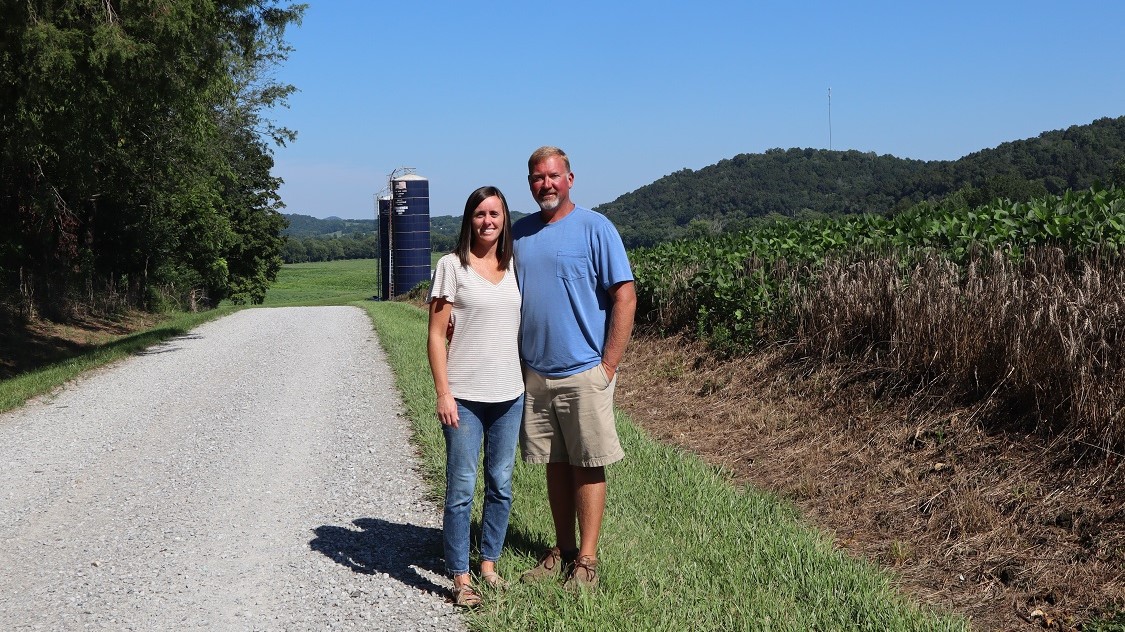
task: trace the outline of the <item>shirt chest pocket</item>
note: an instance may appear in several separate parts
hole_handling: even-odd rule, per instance
[[[589,274],[589,262],[586,253],[582,252],[557,252],[556,270],[558,278],[573,280],[586,278]]]

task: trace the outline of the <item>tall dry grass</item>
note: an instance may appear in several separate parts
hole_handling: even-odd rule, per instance
[[[817,269],[800,272],[805,282],[791,286],[796,322],[794,348],[799,355],[830,361],[858,359],[906,383],[940,390],[956,397],[985,401],[1014,420],[1033,420],[1043,429],[1067,434],[1071,439],[1108,448],[1125,444],[1125,264],[1120,257],[1073,259],[1057,248],[1035,248],[1017,262],[1002,252],[972,256],[961,266],[936,255],[924,255],[905,268],[895,257],[833,258]]]

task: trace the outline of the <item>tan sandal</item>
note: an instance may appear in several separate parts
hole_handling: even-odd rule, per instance
[[[481,572],[480,577],[481,581],[493,589],[502,590],[509,588],[509,583],[505,580],[497,573],[492,571]]]
[[[451,592],[452,600],[454,605],[463,608],[474,608],[480,605],[481,601],[481,594],[470,584],[455,585]]]

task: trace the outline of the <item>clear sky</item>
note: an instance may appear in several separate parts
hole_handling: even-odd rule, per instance
[[[300,89],[272,118],[298,132],[297,141],[276,151],[274,173],[286,181],[281,190],[286,212],[323,217],[374,218],[373,196],[386,186],[389,173],[404,165],[429,179],[431,214],[461,214],[467,194],[485,183],[501,187],[514,211],[535,211],[526,182],[526,157],[541,144],[557,145],[569,153],[576,178],[571,199],[587,208],[605,203],[683,168],[698,169],[741,153],[759,153],[774,147],[853,149],[916,159],[954,159],[979,150],[1101,118],[1125,115],[1125,0],[922,2],[649,1],[645,2],[586,1],[522,2],[310,0],[303,23],[286,34],[294,50],[275,77]]]

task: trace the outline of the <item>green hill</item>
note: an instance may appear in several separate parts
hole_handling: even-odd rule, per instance
[[[751,225],[756,219],[771,216],[808,216],[867,212],[883,213],[901,210],[923,200],[934,200],[959,192],[971,203],[983,203],[999,197],[1023,201],[1046,193],[1057,194],[1067,189],[1080,189],[1111,180],[1115,168],[1125,164],[1125,116],[1099,119],[1087,125],[1045,132],[1034,138],[1005,143],[997,147],[976,152],[955,161],[921,161],[854,151],[834,151],[814,149],[772,149],[760,154],[741,154],[698,170],[683,169],[595,208],[615,221],[628,248],[645,246],[674,239],[740,229]]]

